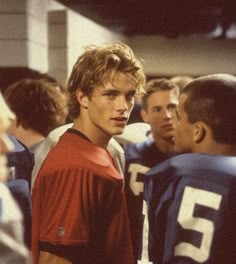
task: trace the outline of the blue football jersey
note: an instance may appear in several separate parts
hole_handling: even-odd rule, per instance
[[[147,211],[145,206],[143,197],[144,185],[144,176],[149,169],[154,166],[168,158],[168,156],[160,152],[157,148],[152,138],[144,142],[126,145],[125,150],[125,158],[126,162],[125,167],[125,187],[127,204],[130,223],[131,230],[132,240],[134,251],[135,260],[140,263],[144,261],[148,262],[148,230]]]
[[[7,154],[8,166],[10,170],[10,180],[18,179],[22,179],[26,180],[29,184],[30,187],[31,181],[31,176],[34,164],[34,155],[32,151],[21,142],[14,137],[10,135],[8,135],[8,136],[14,145],[14,150],[8,153]]]
[[[236,157],[201,154],[182,154],[169,159],[150,170],[145,177],[145,197],[148,206],[149,228],[149,251],[154,263],[162,264],[179,263],[229,264],[236,263]]]
[[[6,184],[17,202],[23,214],[25,242],[29,249],[30,248],[31,240],[31,227],[32,209],[32,205],[30,189],[31,179],[31,175],[34,164],[34,155],[22,142],[18,141],[15,137],[8,135],[14,145],[14,150],[8,153],[7,154],[8,165],[10,173],[10,177]]]

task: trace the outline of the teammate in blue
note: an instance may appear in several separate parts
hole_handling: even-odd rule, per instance
[[[225,74],[215,74],[198,78],[186,85],[181,94],[177,111],[178,122],[175,137],[175,148],[177,152],[184,153],[171,158],[155,167],[147,173],[145,185],[145,198],[148,204],[150,254],[154,263],[163,264],[178,263],[231,264],[236,263],[236,162],[236,109],[235,105],[236,99],[236,77]]]
[[[126,194],[130,223],[134,252],[136,263],[148,263],[149,260],[148,255],[147,226],[146,207],[143,203],[143,176],[150,168],[166,159],[172,155],[174,151],[174,146],[173,137],[176,124],[176,108],[178,103],[179,89],[177,85],[166,79],[153,79],[146,84],[146,92],[142,99],[142,104],[141,115],[144,121],[150,125],[152,136],[145,141],[140,143],[127,144],[125,147],[125,154],[126,164],[125,168]]]

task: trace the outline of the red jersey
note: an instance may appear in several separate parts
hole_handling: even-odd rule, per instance
[[[50,151],[43,164],[37,177],[33,192],[32,250],[34,263],[38,263],[39,249],[39,241],[46,242],[56,245],[86,246],[89,250],[89,259],[94,258],[94,263],[110,263],[129,264],[133,263],[132,251],[126,204],[124,192],[124,185],[123,180],[116,169],[113,160],[108,151],[73,133],[66,132],[60,139],[55,147]]]

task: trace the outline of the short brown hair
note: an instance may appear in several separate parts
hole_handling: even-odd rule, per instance
[[[179,86],[180,91],[182,91],[185,85],[187,84],[195,78],[185,75],[180,75],[178,76],[174,76],[171,78],[169,79]]]
[[[112,72],[117,72],[118,71],[129,74],[133,77],[137,84],[137,93],[142,95],[143,91],[145,82],[145,76],[142,67],[141,61],[137,59],[134,55],[133,51],[126,45],[122,43],[116,43],[118,44],[103,45],[99,47],[95,46],[87,46],[84,52],[77,60],[73,68],[67,84],[68,95],[69,113],[71,118],[73,119],[78,117],[80,113],[80,105],[76,97],[76,91],[79,87],[85,95],[91,95],[95,85],[99,85],[111,79]]]
[[[30,128],[36,131],[45,136],[52,130],[57,127],[65,123],[65,120],[67,112],[65,110],[67,106],[66,97],[58,87],[57,83],[53,83],[45,80],[25,79],[16,82],[7,88],[4,93],[4,96],[11,110],[15,113],[17,118],[17,122],[22,125],[24,129]]]
[[[198,121],[202,121],[206,124],[212,129],[213,137],[217,142],[225,144],[236,144],[236,109],[235,105],[236,99],[236,77],[228,74],[213,74],[205,76],[197,78],[186,85],[181,93],[187,94],[187,98],[184,104],[184,109],[188,117],[188,121],[192,124]]]
[[[156,78],[147,82],[145,89],[145,93],[142,97],[142,108],[146,110],[147,110],[147,101],[150,95],[158,91],[169,90],[171,90],[176,89],[179,94],[179,86],[170,80],[163,78]]]

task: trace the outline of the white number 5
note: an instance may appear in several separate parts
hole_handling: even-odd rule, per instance
[[[214,222],[203,218],[193,216],[195,205],[198,204],[204,206],[209,207],[215,210],[219,209],[222,197],[222,195],[211,192],[187,186],[185,188],[178,216],[178,221],[182,228],[185,229],[201,232],[202,234],[202,239],[201,244],[199,248],[191,244],[186,242],[182,242],[176,245],[174,255],[177,256],[186,256],[191,258],[200,263],[205,262],[209,257],[212,242],[214,231]]]

